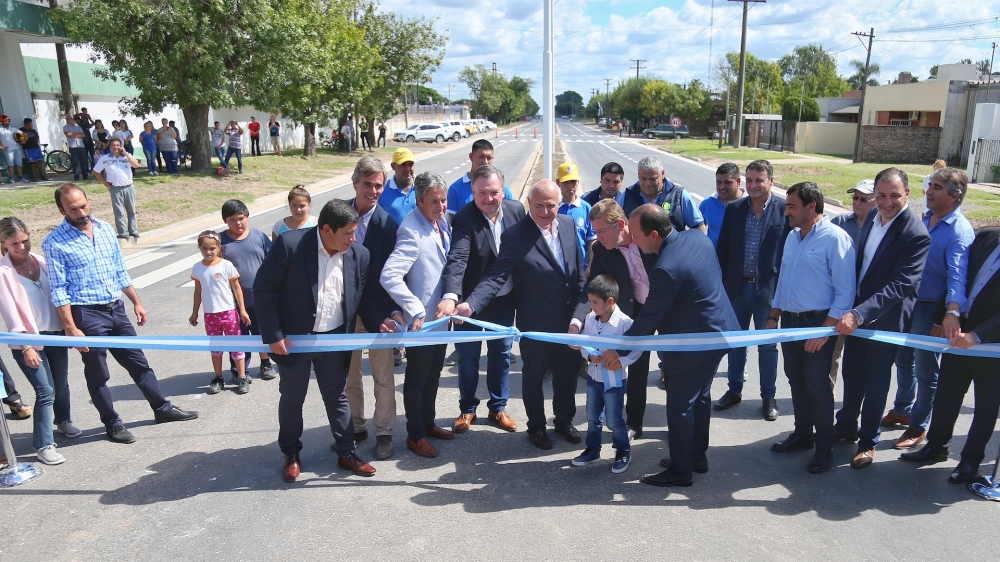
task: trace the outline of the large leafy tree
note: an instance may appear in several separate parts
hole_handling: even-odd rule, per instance
[[[484,65],[478,64],[473,67],[464,67],[459,73],[459,80],[469,88],[472,99],[472,110],[479,116],[484,116],[498,123],[508,122],[518,118],[537,114],[538,106],[528,93],[533,83],[530,79],[514,76],[509,81],[502,75],[486,69]]]
[[[798,97],[804,93],[807,97],[839,97],[850,88],[846,80],[838,74],[836,68],[837,64],[835,56],[825,51],[820,45],[811,44],[795,47],[793,54],[783,56],[778,62],[781,69],[782,75],[786,82],[786,97]]]
[[[560,115],[572,115],[584,107],[583,97],[575,91],[568,90],[560,94],[556,95],[554,108],[556,113]]]
[[[630,131],[635,131],[644,119],[644,114],[642,104],[642,93],[645,86],[651,79],[646,78],[631,78],[621,81],[611,94],[611,100],[615,113],[627,119],[631,122]]]
[[[643,87],[640,98],[640,104],[643,114],[646,119],[664,122],[671,112],[672,95],[676,85],[667,82],[663,80],[655,79],[647,82]]]
[[[746,64],[743,113],[777,113],[785,96],[785,86],[779,64],[761,59],[748,52],[746,56]],[[735,77],[739,67],[739,52],[729,52],[726,56],[728,64],[724,67],[734,74],[729,78],[730,96],[734,112],[738,89],[738,82]]]
[[[279,40],[290,28],[289,11],[295,8],[291,3],[272,0],[118,0],[111,2],[97,0],[77,0],[62,5],[53,15],[68,31],[72,41],[90,44],[96,61],[100,59],[107,67],[94,72],[100,78],[120,81],[137,89],[138,96],[121,100],[122,110],[139,115],[161,111],[166,105],[175,104],[183,111],[191,142],[193,170],[203,173],[211,172],[211,148],[207,131],[209,108],[238,106],[249,103],[267,75],[290,63],[285,56],[288,51]]]

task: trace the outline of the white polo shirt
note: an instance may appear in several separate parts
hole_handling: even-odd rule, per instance
[[[95,173],[103,172],[106,180],[114,187],[126,187],[133,184],[133,178],[131,165],[127,157],[123,155],[117,157],[110,154],[104,154],[92,168]]]

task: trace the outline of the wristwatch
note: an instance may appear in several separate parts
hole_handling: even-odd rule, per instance
[[[856,322],[859,326],[863,324],[864,320],[860,313],[856,310],[852,310],[851,313],[854,315]]]
[[[945,314],[949,314],[957,318],[960,318],[961,314],[962,313],[958,310],[946,310]]]

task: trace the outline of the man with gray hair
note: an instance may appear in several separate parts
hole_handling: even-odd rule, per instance
[[[638,181],[625,190],[622,206],[626,216],[630,216],[633,210],[645,204],[654,204],[662,208],[668,213],[673,229],[679,231],[695,228],[707,234],[708,229],[703,216],[691,195],[681,186],[666,178],[664,166],[658,158],[650,156],[638,161]]]
[[[952,168],[943,168],[933,173],[926,191],[926,210],[922,219],[931,241],[911,319],[910,334],[939,335],[950,339],[961,331],[960,319],[968,304],[966,286],[969,261],[969,249],[975,237],[972,225],[959,209],[968,188],[966,172]],[[897,391],[894,406],[882,420],[883,425],[907,424],[908,428],[896,442],[894,449],[911,449],[923,441],[930,418],[939,376],[940,354],[908,347],[899,347],[896,355]],[[947,310],[940,324],[940,334],[935,327],[935,315],[943,303]]]
[[[456,310],[457,315],[468,317],[485,310],[512,277],[515,296],[516,326],[520,331],[563,332],[568,330],[574,317],[583,317],[586,300],[583,296],[586,280],[582,253],[576,239],[574,223],[570,217],[557,214],[561,195],[558,186],[552,180],[541,180],[528,192],[529,216],[503,232],[496,262]],[[527,418],[527,427],[530,441],[539,449],[551,449],[552,445],[546,430],[543,387],[543,379],[548,371],[552,371],[554,429],[574,445],[583,441],[572,422],[576,409],[575,398],[578,372],[583,361],[579,353],[565,345],[525,339],[520,342],[523,361],[522,376],[522,394]]]

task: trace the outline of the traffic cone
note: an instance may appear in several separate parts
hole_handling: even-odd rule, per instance
[[[533,129],[533,138],[537,138],[537,127],[536,127],[534,128]]]
[[[518,129],[519,128],[515,127],[515,138],[518,138],[519,134],[518,133]]]

